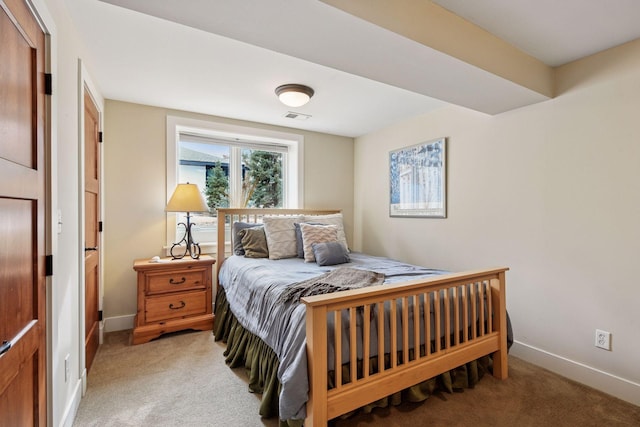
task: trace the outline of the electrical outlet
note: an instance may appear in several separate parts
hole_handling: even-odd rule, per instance
[[[595,346],[606,350],[611,351],[611,333],[603,330],[596,329],[595,334]]]
[[[65,378],[65,382],[66,384],[69,380],[70,374],[70,354],[67,354],[64,360]]]

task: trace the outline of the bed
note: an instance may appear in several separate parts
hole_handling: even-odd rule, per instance
[[[492,374],[498,379],[507,379],[507,321],[505,290],[505,268],[459,273],[449,273],[347,251],[348,262],[335,263],[320,250],[345,241],[340,211],[329,210],[275,209],[218,209],[218,248],[227,248],[228,241],[232,245],[229,250],[217,250],[216,314],[214,329],[217,339],[242,340],[240,355],[232,355],[260,372],[255,391],[275,397],[279,416],[292,425],[323,426],[334,418],[486,357],[490,355]],[[247,341],[255,340],[269,352],[271,361],[262,356],[247,363]],[[269,241],[267,256],[254,251],[248,235],[259,236],[261,227]],[[281,247],[275,236],[288,243],[293,235],[298,251],[295,257]],[[239,240],[247,243],[245,256],[236,254]],[[328,233],[311,245],[311,232]],[[334,286],[330,280],[343,277],[345,286]],[[262,383],[277,376],[277,387]],[[318,257],[309,261],[310,247]],[[364,286],[354,278],[362,274]],[[248,230],[237,233],[240,223]],[[263,224],[255,228],[249,224]]]

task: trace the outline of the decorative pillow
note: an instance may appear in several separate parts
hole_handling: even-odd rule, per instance
[[[238,222],[234,222],[232,226],[232,235],[233,253],[236,255],[244,255],[245,253],[244,249],[242,245],[241,238],[239,234],[239,231],[246,228],[262,227],[262,224],[252,223]]]
[[[303,215],[295,215],[293,216],[267,216],[263,217],[263,223],[266,236],[270,259],[275,259],[292,258],[297,256],[295,229],[294,223],[298,223],[302,221]]]
[[[309,222],[325,224],[330,224],[338,226],[338,239],[344,246],[348,251],[348,244],[346,236],[344,229],[342,213],[335,213],[337,214],[319,215],[304,215],[304,222]]]
[[[244,256],[248,258],[267,258],[269,255],[265,233],[263,227],[256,227],[254,228],[245,228],[239,231],[238,233],[241,239],[241,242],[244,249]]]
[[[297,258],[305,259],[304,258],[304,250],[302,236],[299,223],[294,223],[296,238]],[[321,225],[323,224],[315,223],[308,223],[306,224],[315,225]]]
[[[342,243],[335,241],[337,242],[314,243],[312,244],[312,248],[316,261],[319,266],[324,266],[341,264],[350,262],[350,258],[347,250]]]
[[[314,243],[334,242],[337,241],[337,225],[313,225],[305,223],[300,223],[300,227],[303,241],[304,257],[305,262],[315,262],[315,258],[312,247]]]

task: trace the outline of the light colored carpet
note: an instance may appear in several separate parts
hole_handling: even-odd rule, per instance
[[[189,332],[172,334],[145,344],[133,346],[129,344],[130,332],[106,333],[105,344],[100,347],[88,379],[87,393],[81,402],[74,426],[148,426],[161,427],[184,426],[203,427],[208,426],[277,427],[276,419],[262,420],[258,414],[259,396],[248,392],[247,380],[243,369],[230,370],[223,360],[224,344],[215,342],[211,332]],[[436,394],[421,404],[404,404],[397,407],[376,410],[371,414],[360,414],[351,418],[334,422],[334,427],[457,426],[640,426],[640,408],[573,382],[514,357],[510,357],[510,378],[502,382],[486,375],[475,388],[452,394]]]
[[[277,420],[261,420],[258,414],[259,396],[248,392],[245,372],[241,369],[231,370],[223,360],[224,344],[215,342],[211,332],[190,332],[171,334],[145,344],[130,345],[130,332],[118,332],[105,334],[105,342],[100,348],[88,377],[87,392],[80,405],[74,426],[159,426],[278,426]]]

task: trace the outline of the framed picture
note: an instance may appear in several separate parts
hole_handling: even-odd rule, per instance
[[[390,152],[389,166],[390,174],[390,217],[419,217],[446,218],[446,137],[396,150]]]

